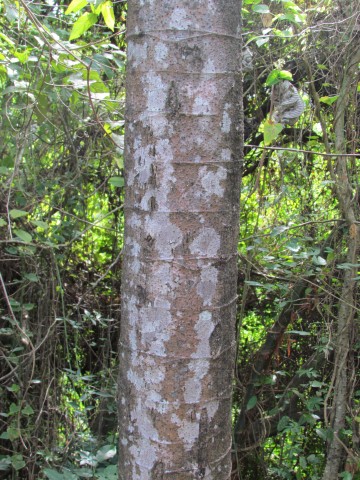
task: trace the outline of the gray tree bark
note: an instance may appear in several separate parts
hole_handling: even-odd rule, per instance
[[[127,34],[128,48],[125,153],[126,188],[124,253],[122,285],[122,316],[120,348],[119,403],[120,438],[119,443],[119,478],[125,480],[188,479],[229,480],[231,467],[231,405],[235,344],[235,324],[239,198],[241,161],[241,81],[240,0],[195,0],[180,2],[173,0],[129,0]]]

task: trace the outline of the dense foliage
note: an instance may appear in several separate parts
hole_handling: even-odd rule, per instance
[[[126,5],[123,1],[82,0],[0,1],[0,352],[0,479],[117,479],[116,452],[116,386],[117,346],[120,317],[120,284],[123,214],[123,115]],[[340,477],[346,480],[360,478],[360,422],[359,347],[359,207],[360,203],[359,118],[359,2],[295,0],[243,0],[244,46],[251,52],[251,64],[244,74],[245,151],[239,253],[238,355],[234,393],[234,479],[322,479],[328,449],[336,442],[341,445]],[[275,123],[271,117],[274,84],[281,79],[291,79],[307,107],[295,125]],[[342,424],[336,406],[341,398],[346,407]]]

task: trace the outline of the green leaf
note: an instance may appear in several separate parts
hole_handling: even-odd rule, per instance
[[[47,468],[43,470],[43,472],[47,477],[50,480],[76,480],[78,477],[68,471],[65,473],[60,473],[54,469]]]
[[[11,457],[11,463],[13,467],[16,471],[21,469],[22,468],[26,465],[26,462],[24,460],[22,455],[20,454],[16,454]]]
[[[114,176],[109,178],[109,184],[116,187],[123,187],[124,185],[124,181],[123,177],[118,176]]]
[[[37,220],[33,220],[35,221],[31,221],[32,224],[36,226],[45,230],[47,230],[49,227],[48,223],[47,223],[43,221]]]
[[[19,229],[14,229],[14,233],[16,234],[19,239],[26,243],[31,243],[32,239],[32,236],[27,232],[23,230]]]
[[[27,416],[30,416],[34,414],[34,410],[33,409],[30,405],[26,405],[22,410],[21,413]]]
[[[29,215],[28,214],[28,212],[22,210],[12,209],[9,213],[11,217],[12,218],[14,219]]]
[[[14,393],[18,393],[20,390],[20,386],[17,384],[13,384],[9,387],[7,387],[7,390],[12,392]]]
[[[263,287],[263,284],[260,283],[255,281],[251,281],[245,280],[245,282],[247,285],[254,286]]]
[[[109,465],[105,468],[99,469],[98,468],[96,473],[97,475],[98,480],[117,480],[118,478],[118,474],[117,465]]]
[[[253,395],[249,400],[246,406],[246,410],[250,410],[250,409],[254,408],[257,403],[257,396],[255,395]]]
[[[72,30],[70,34],[69,40],[72,40],[78,38],[96,23],[98,19],[97,15],[93,13],[84,13],[84,14],[80,16],[78,20],[74,23]]]
[[[270,145],[277,137],[284,127],[284,125],[280,123],[275,123],[270,120],[271,119],[266,119],[264,125],[264,144],[266,145]]]
[[[286,70],[281,70],[275,69],[271,71],[266,80],[265,85],[270,86],[272,86],[278,83],[282,80],[287,80],[291,81],[293,77],[292,76],[291,72],[290,72]]]
[[[9,415],[13,415],[17,414],[20,410],[20,406],[14,403],[11,403],[9,410]]]
[[[24,277],[25,279],[30,281],[31,282],[37,282],[39,281],[39,277],[35,274],[31,273],[27,273],[29,274],[24,274]]]
[[[258,37],[255,42],[257,45],[259,47],[269,42],[269,37],[267,36],[260,36],[262,37]]]
[[[252,8],[253,11],[257,13],[261,13],[262,14],[271,12],[268,6],[263,4],[257,4],[259,5],[254,5]]]
[[[0,227],[7,225],[7,223],[4,219],[0,218]]]
[[[327,260],[320,256],[314,256],[312,260],[314,265],[323,266],[327,264]]]
[[[338,95],[337,95],[329,97],[330,96],[324,96],[319,99],[320,101],[320,102],[324,103],[328,105],[331,105],[336,102],[339,97]]]
[[[96,455],[96,459],[98,462],[102,462],[108,460],[112,458],[116,455],[117,451],[116,446],[112,445],[105,445],[97,451]]]
[[[32,50],[28,49],[22,52],[14,52],[14,56],[23,64],[25,64],[27,61],[30,55],[31,51]]]
[[[115,21],[115,17],[112,2],[108,0],[102,5],[101,10],[104,20],[107,26],[110,30],[114,31]]]
[[[6,432],[7,435],[9,440],[11,441],[15,440],[20,437],[20,431],[18,428],[10,427],[9,427]]]
[[[288,425],[290,420],[288,416],[283,416],[278,423],[277,427],[277,431],[279,432],[285,429]]]
[[[343,472],[338,476],[344,480],[352,480],[353,478],[353,477],[352,473],[344,471],[345,472]]]
[[[66,16],[67,15],[71,13],[76,12],[80,10],[89,3],[88,2],[87,0],[73,0],[70,4],[65,12]]]

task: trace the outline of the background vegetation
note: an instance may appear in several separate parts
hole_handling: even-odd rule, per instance
[[[126,3],[121,1],[83,0],[66,1],[0,1],[0,376],[0,479],[117,479],[116,452],[116,388],[117,346],[120,317],[120,286],[123,210],[123,127]],[[239,253],[238,357],[234,395],[234,479],[322,479],[327,452],[335,440],[341,445],[340,478],[358,479],[360,447],[359,324],[359,208],[360,202],[359,121],[359,1],[348,4],[339,0],[243,0],[244,43],[252,54],[252,66],[244,75],[245,148]],[[296,125],[286,125],[265,150],[263,133],[271,106],[271,90],[266,81],[273,71],[287,71],[307,106]],[[346,405],[343,424],[339,425],[336,406],[339,401]],[[345,383],[340,382],[340,372],[345,372]]]

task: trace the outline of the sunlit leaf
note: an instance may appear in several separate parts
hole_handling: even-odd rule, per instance
[[[284,125],[280,123],[275,123],[268,119],[266,119],[264,125],[264,141],[265,145],[270,145],[277,137],[284,127]]]
[[[262,37],[258,37],[255,41],[255,42],[259,47],[269,42],[269,37],[267,36],[260,36]]]
[[[21,229],[14,229],[14,233],[16,234],[19,239],[26,243],[30,243],[32,240],[32,236],[27,232]]]
[[[261,4],[257,4],[259,5],[254,5],[252,8],[253,11],[257,13],[269,13],[270,11],[269,7],[267,5]]]
[[[70,34],[69,40],[72,40],[78,38],[96,23],[98,19],[98,17],[96,14],[87,12],[80,16],[78,20],[74,23],[72,30]]]
[[[114,176],[109,178],[109,184],[116,187],[123,187],[124,185],[124,181],[123,177],[118,176]]]
[[[320,101],[320,102],[324,103],[328,105],[331,105],[336,102],[339,97],[340,96],[336,95],[334,96],[324,96],[319,99]]]
[[[107,1],[102,5],[101,10],[101,12],[103,16],[105,22],[107,26],[110,30],[114,31],[115,21],[115,17],[112,3],[111,1]]]
[[[320,256],[313,256],[313,264],[320,266],[323,266],[327,264],[327,260]]]
[[[275,69],[271,71],[266,80],[265,83],[268,86],[272,86],[278,83],[283,80],[287,80],[291,81],[293,77],[292,76],[291,72],[290,72],[286,70],[281,70]]]
[[[16,219],[21,217],[29,215],[28,214],[28,212],[21,210],[13,209],[9,211],[11,218]]]
[[[72,0],[72,1],[65,12],[66,15],[71,13],[76,12],[80,10],[89,3],[88,2],[87,0]]]

